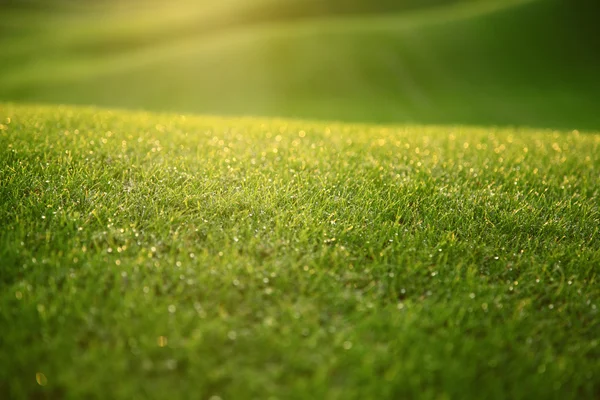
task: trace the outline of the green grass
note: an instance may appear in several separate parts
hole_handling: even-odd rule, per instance
[[[0,104],[0,399],[114,398],[231,399],[242,398],[355,399],[594,399],[600,397],[600,236],[600,96],[597,6],[593,0],[427,1],[441,6],[406,12],[425,3],[416,0],[394,1],[231,0],[218,3],[144,3],[13,0],[0,4],[0,101],[74,104],[158,111],[162,114],[52,105]],[[273,118],[192,116],[180,114],[265,115]]]
[[[256,398],[591,399],[600,396],[599,332],[600,198],[600,133],[438,126],[384,126],[301,122],[289,120],[202,117],[109,111],[87,108],[0,105],[0,398]]]
[[[231,7],[189,10],[175,7],[157,12],[150,9],[139,15],[129,12],[79,13],[15,12],[1,22],[6,33],[0,41],[0,100],[101,105],[111,107],[210,114],[279,116],[357,122],[392,122],[526,126],[585,130],[600,130],[600,80],[596,79],[600,64],[598,41],[597,4],[588,0],[519,0],[511,1],[468,1],[426,10],[381,14],[385,1],[373,2],[372,8],[363,14],[340,16],[343,12],[290,21],[286,18],[244,23],[245,7],[228,17]],[[302,4],[300,0],[285,4]],[[275,4],[269,0],[259,4]]]

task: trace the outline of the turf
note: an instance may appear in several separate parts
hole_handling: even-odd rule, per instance
[[[47,13],[15,12],[0,21],[5,33],[0,40],[0,100],[80,104],[164,111],[236,115],[257,115],[362,122],[387,122],[523,126],[586,130],[600,130],[600,82],[596,77],[600,66],[600,34],[595,18],[599,6],[592,0],[536,0],[455,2],[451,5],[423,10],[382,14],[383,5],[390,3],[383,0],[359,4],[371,4],[369,12],[341,16],[342,12],[292,20],[271,20],[243,23],[222,16],[222,8],[189,12],[184,8],[138,15],[129,10],[123,13]],[[276,4],[269,0],[262,0],[260,4]],[[300,0],[286,4],[303,4]]]
[[[0,104],[0,327],[0,398],[256,398],[591,399],[600,396],[599,301],[600,215],[598,175],[600,170],[600,133],[437,126],[377,126],[267,119],[202,117],[110,111],[87,108],[21,106]]]

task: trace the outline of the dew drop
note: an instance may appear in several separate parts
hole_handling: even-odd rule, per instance
[[[47,378],[43,373],[39,372],[37,372],[36,375],[36,382],[41,386],[46,386],[47,382]]]
[[[166,336],[159,336],[157,340],[158,346],[161,347],[166,347],[168,343],[168,340]]]
[[[165,362],[165,365],[168,370],[172,370],[176,369],[177,365],[177,360],[171,359],[170,359]]]

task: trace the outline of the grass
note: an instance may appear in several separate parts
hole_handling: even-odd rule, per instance
[[[373,12],[344,16],[334,13],[291,21],[284,18],[247,23],[225,17],[221,8],[183,12],[186,8],[146,12],[133,19],[130,12],[116,13],[38,13],[15,11],[1,22],[6,33],[0,41],[0,100],[9,101],[90,104],[112,107],[210,114],[279,116],[357,122],[388,122],[527,126],[587,130],[600,130],[600,81],[596,78],[600,65],[598,42],[597,5],[587,0],[518,0],[509,2],[473,1],[417,11],[380,14],[385,1],[372,2]]]
[[[0,260],[0,398],[258,398],[591,399],[600,396],[600,363],[599,322],[600,208],[599,203],[600,133],[438,126],[379,126],[269,119],[200,117],[98,110],[91,108],[6,105],[0,105]]]
[[[0,4],[0,101],[93,104],[110,108],[0,103],[0,398],[133,398],[212,399],[253,398],[594,399],[600,397],[600,284],[600,184],[600,96],[597,6],[593,0],[428,1],[444,7],[406,11],[424,2],[370,1],[317,1],[233,0],[217,5],[178,5],[98,3],[90,6],[67,0],[23,3],[19,0]],[[285,118],[183,116],[188,113],[280,116]],[[162,112],[117,111],[118,107]]]

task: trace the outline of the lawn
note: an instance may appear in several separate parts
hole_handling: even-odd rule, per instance
[[[600,85],[600,31],[595,17],[600,10],[595,0],[327,0],[120,1],[6,0],[0,6],[0,399],[509,399],[598,399],[600,395]]]
[[[600,343],[598,267],[600,263],[599,134],[571,131],[430,126],[384,126],[268,119],[201,117],[54,106],[5,105],[0,106],[0,260],[0,392],[3,398],[214,398],[330,398],[593,399],[600,395]]]

